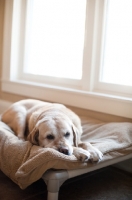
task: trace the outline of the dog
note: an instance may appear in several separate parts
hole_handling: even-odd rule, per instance
[[[97,162],[102,159],[103,155],[97,148],[93,147],[90,143],[86,142],[81,142],[81,136],[82,132],[81,121],[79,117],[71,110],[62,104],[52,103],[42,101],[33,99],[26,99],[17,102],[11,105],[1,116],[1,120],[9,126],[20,139],[29,141],[33,144],[46,148],[51,148],[56,150],[66,155],[73,155],[79,160],[83,162],[87,162],[89,160]]]

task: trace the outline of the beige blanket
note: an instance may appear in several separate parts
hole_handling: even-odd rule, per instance
[[[39,146],[33,145],[27,141],[24,142],[18,139],[10,129],[9,127],[2,122],[0,122],[0,169],[17,184],[23,189],[30,185],[32,183],[42,177],[43,173],[47,170],[51,168],[58,169],[74,169],[88,167],[93,165],[89,162],[87,163],[83,163],[79,161],[73,156],[67,156],[52,149],[37,147]],[[125,155],[131,153],[132,153],[132,123],[103,123],[99,121],[86,118],[82,118],[83,133],[82,137],[82,141],[89,141],[101,151],[103,152],[104,156],[102,162],[106,161],[110,159]]]

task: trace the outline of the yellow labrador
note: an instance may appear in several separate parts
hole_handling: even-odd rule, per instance
[[[1,118],[3,122],[10,126],[10,127],[20,139],[27,140],[36,145],[46,148],[52,148],[64,154],[69,155],[75,155],[77,159],[84,161],[88,161],[90,159],[93,161],[97,161],[101,160],[103,155],[98,149],[94,147],[89,143],[85,143],[81,142],[80,137],[81,139],[82,129],[80,119],[76,114],[62,104],[51,103],[30,99],[22,100],[17,102],[13,104],[3,113]]]

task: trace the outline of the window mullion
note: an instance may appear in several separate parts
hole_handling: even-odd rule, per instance
[[[95,7],[95,0],[89,0],[91,1],[87,1],[86,16],[85,34],[84,49],[83,61],[83,65],[82,84],[82,89],[90,91],[91,89],[91,83],[92,79],[91,75],[92,71],[92,57],[93,41],[93,37],[94,23]]]
[[[105,16],[107,0],[99,0],[101,1],[96,0],[96,4],[95,13],[96,13],[94,23],[94,30],[93,47],[93,57],[92,64],[93,76],[92,89],[93,91],[97,91],[99,89],[100,81],[100,76],[102,63],[103,47],[104,30],[104,26]]]

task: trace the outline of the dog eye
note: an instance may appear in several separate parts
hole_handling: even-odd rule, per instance
[[[65,135],[63,136],[68,137],[70,136],[70,135],[69,131],[68,133],[67,131]]]
[[[54,136],[52,135],[47,135],[47,139],[49,140],[53,140],[54,138]]]

